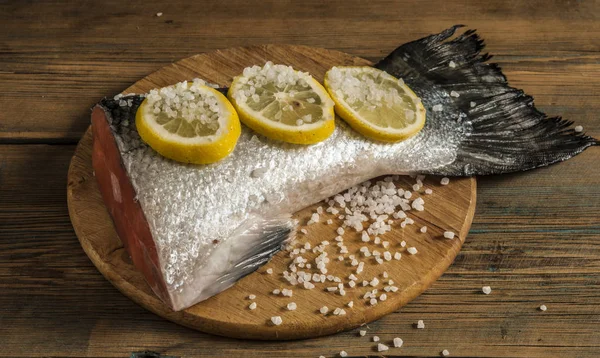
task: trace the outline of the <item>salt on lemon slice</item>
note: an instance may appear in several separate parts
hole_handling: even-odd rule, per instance
[[[225,96],[199,79],[195,79],[191,84],[186,81],[170,86],[152,90],[147,95],[137,111],[136,118],[136,127],[141,138],[157,152],[166,157],[183,163],[206,164],[221,160],[233,151],[241,132],[241,128],[237,113]]]
[[[245,68],[242,75],[235,77],[228,93],[228,97],[237,111],[242,122],[255,131],[272,139],[299,144],[312,144],[322,141],[327,138],[333,133],[335,126],[334,104],[324,87],[307,73],[296,71],[292,67],[283,65],[276,65],[268,61],[263,67],[255,66]]]
[[[325,75],[324,84],[335,104],[335,112],[354,129],[365,136],[379,141],[396,142],[411,137],[420,131],[425,124],[426,112],[420,100],[416,95],[403,81],[392,76],[385,72],[372,67],[347,66],[349,67],[333,67]]]

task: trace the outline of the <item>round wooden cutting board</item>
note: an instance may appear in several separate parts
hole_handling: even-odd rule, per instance
[[[266,339],[298,339],[330,334],[358,327],[397,310],[420,294],[446,270],[459,251],[469,230],[475,210],[476,194],[476,182],[474,178],[452,179],[449,185],[440,186],[440,178],[428,177],[418,195],[425,199],[425,212],[410,211],[408,215],[416,222],[401,229],[397,219],[392,231],[380,238],[389,242],[389,252],[402,252],[402,258],[378,264],[373,257],[363,257],[358,250],[365,245],[382,252],[387,250],[372,242],[365,244],[352,229],[344,233],[344,242],[349,252],[365,263],[365,268],[355,288],[346,287],[346,295],[326,291],[324,287],[337,286],[334,282],[317,283],[315,289],[309,290],[289,285],[281,274],[292,260],[287,252],[280,252],[268,264],[239,281],[231,288],[186,310],[173,312],[156,297],[132,263],[117,235],[99,192],[91,164],[92,136],[89,128],[77,148],[68,173],[68,202],[70,215],[75,231],[84,250],[102,274],[125,295],[149,310],[173,322],[209,333],[239,338]],[[322,81],[325,71],[335,65],[370,65],[369,61],[339,52],[301,46],[268,45],[224,50],[194,56],[165,67],[134,84],[123,93],[144,93],[151,89],[198,77],[225,87],[247,66],[263,64],[268,61],[290,65],[299,70],[310,72],[317,80]],[[346,282],[349,275],[355,271],[348,261],[339,262],[334,239],[341,220],[327,214],[321,215],[321,223],[305,226],[308,219],[321,203],[296,213],[301,228],[307,228],[308,234],[298,234],[299,243],[309,242],[312,247],[327,239],[331,244],[327,250],[331,259],[328,273],[341,278]],[[379,281],[377,297],[385,292],[383,288],[391,278],[399,291],[387,293],[387,299],[373,306],[362,296],[375,287],[363,287],[362,280],[371,281],[375,276]],[[395,184],[410,191],[415,181],[409,177],[401,177]],[[272,294],[273,289],[293,289],[293,297]],[[284,322],[277,327],[269,323],[272,316],[281,316]],[[454,231],[458,237],[452,240],[444,239],[443,232],[447,230]],[[333,315],[332,311],[337,307],[345,309],[346,315]],[[418,250],[417,255],[409,255],[405,248],[415,246]],[[289,312],[285,305],[295,301],[297,309]],[[323,305],[331,310],[326,316],[318,312]],[[423,192],[425,188],[433,188],[433,194],[427,196]],[[248,305],[253,301],[257,303],[256,310],[249,310]],[[312,259],[317,255],[309,252],[303,257]],[[423,226],[429,227],[425,234],[418,230]],[[254,300],[247,299],[250,294],[257,295]],[[325,221],[333,218],[333,224],[327,225]],[[351,300],[354,304],[352,308],[345,306]],[[268,268],[273,268],[273,274],[265,273]],[[401,247],[401,241],[406,241],[407,247]],[[390,278],[382,277],[385,270]]]

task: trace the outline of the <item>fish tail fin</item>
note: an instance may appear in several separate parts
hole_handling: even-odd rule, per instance
[[[573,122],[557,117],[549,117],[534,106],[533,98],[521,90],[509,86],[506,78],[497,64],[486,62],[493,56],[480,53],[485,46],[484,42],[474,30],[468,30],[450,40],[461,25],[456,25],[442,32],[400,46],[374,66],[407,81],[417,78],[427,81],[448,92],[453,103],[465,116],[462,121],[471,125],[458,147],[457,159],[451,164],[430,171],[429,174],[448,175],[474,175],[497,174],[533,169],[569,159],[591,146],[600,145],[598,140],[570,128]]]

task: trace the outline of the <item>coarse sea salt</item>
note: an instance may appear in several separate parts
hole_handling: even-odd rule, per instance
[[[393,339],[393,343],[394,347],[398,348],[402,347],[403,343],[403,340],[401,338],[397,337]]]
[[[381,343],[379,343],[378,342],[377,349],[379,352],[386,351],[390,348],[389,347]]]
[[[375,110],[376,108],[389,107],[402,103],[403,100],[399,93],[398,89],[392,86],[385,87],[380,85],[381,80],[388,78],[382,75],[380,79],[369,73],[352,69],[341,69],[337,67],[332,67],[328,72],[328,81],[331,89],[336,95],[344,100],[351,105],[355,103],[369,103],[368,109]]]
[[[272,324],[277,326],[282,324],[282,318],[279,316],[274,316],[270,318],[272,319],[271,320]]]

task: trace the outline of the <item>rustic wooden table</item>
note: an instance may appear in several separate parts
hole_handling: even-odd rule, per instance
[[[600,138],[600,2],[593,0],[565,1],[390,1],[311,1],[145,2],[6,1],[0,3],[0,356],[64,356],[123,357],[137,351],[150,350],[174,356],[318,357],[335,355],[343,349],[353,356],[379,355],[373,344],[351,332],[317,339],[286,342],[239,341],[204,334],[170,323],[132,303],[101,276],[81,249],[73,231],[66,208],[66,172],[75,146],[89,124],[89,107],[102,97],[117,93],[149,73],[169,63],[194,54],[228,47],[269,43],[300,44],[341,50],[373,61],[404,42],[462,23],[478,29],[513,85],[535,96],[537,105],[548,113],[576,120],[590,135]],[[401,310],[369,325],[369,330],[388,340],[399,335],[405,342],[403,349],[390,351],[390,355],[437,356],[445,348],[454,356],[521,357],[548,356],[597,357],[600,350],[600,149],[593,147],[571,161],[526,173],[479,179],[478,206],[470,235],[453,265],[428,291]],[[413,329],[412,324],[421,318],[426,324],[426,330]],[[479,293],[483,285],[490,285],[494,291],[488,296]],[[545,313],[537,309],[542,303],[549,307]]]

